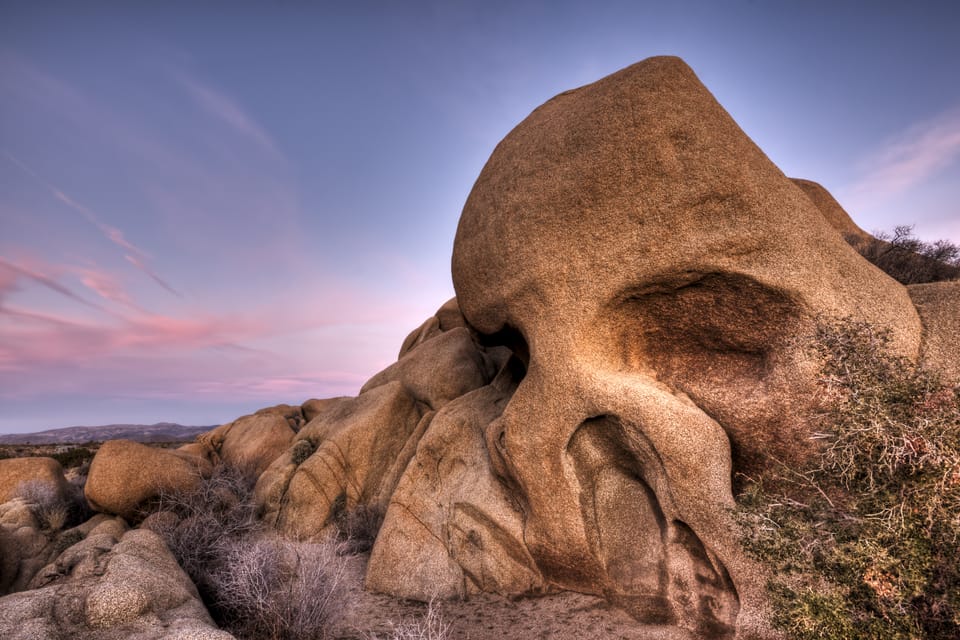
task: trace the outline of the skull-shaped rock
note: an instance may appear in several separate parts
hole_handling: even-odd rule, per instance
[[[808,452],[803,414],[810,409],[812,369],[794,340],[819,316],[850,316],[890,328],[897,350],[912,358],[918,351],[921,324],[905,289],[861,259],[826,221],[812,201],[758,149],[679,58],[651,58],[580,89],[561,94],[537,109],[500,143],[483,170],[464,208],[452,256],[454,284],[465,320],[492,344],[507,344],[525,360],[526,372],[500,416],[484,428],[494,471],[520,504],[523,545],[547,586],[602,593],[645,621],[680,625],[713,638],[759,626],[763,582],[738,549],[730,514],[733,472],[754,470],[770,459],[795,460]]]

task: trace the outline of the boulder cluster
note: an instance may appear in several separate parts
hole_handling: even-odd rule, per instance
[[[98,515],[88,523],[53,536],[42,532],[21,499],[0,506],[1,589],[14,593],[0,600],[0,636],[39,637],[53,624],[61,635],[110,629],[146,639],[159,621],[172,637],[219,638],[194,589],[154,533],[130,528],[144,506],[166,493],[188,490],[220,464],[241,466],[256,476],[257,513],[279,536],[316,540],[337,534],[350,514],[362,509],[383,515],[366,567],[365,588],[407,599],[463,598],[486,591],[516,598],[567,590],[603,596],[642,623],[679,627],[699,638],[765,637],[771,633],[763,567],[743,555],[731,514],[734,473],[760,471],[772,458],[790,464],[812,454],[809,416],[816,410],[815,365],[801,340],[820,317],[848,317],[887,329],[899,355],[926,361],[960,382],[960,281],[904,287],[867,262],[844,241],[843,234],[865,234],[820,184],[787,178],[744,133],[679,58],[648,59],[584,87],[560,94],[535,110],[497,145],[466,202],[455,238],[452,266],[456,296],[406,338],[395,363],[371,378],[356,395],[267,408],[215,429],[173,451],[120,440],[103,444],[90,467],[84,495]],[[12,497],[19,482],[33,479],[65,492],[62,472],[52,460],[0,460],[0,503]]]

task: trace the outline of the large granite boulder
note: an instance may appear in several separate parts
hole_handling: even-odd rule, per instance
[[[791,463],[814,453],[808,438],[814,367],[796,341],[820,316],[848,316],[890,329],[896,351],[915,358],[920,344],[921,324],[905,288],[871,266],[847,244],[806,192],[790,181],[740,129],[682,60],[653,57],[585,87],[563,93],[539,107],[497,146],[467,200],[454,242],[453,275],[459,305],[471,328],[528,356],[527,372],[500,417],[484,429],[491,463],[523,509],[523,542],[547,586],[608,595],[642,620],[668,622],[713,637],[764,632],[763,572],[742,554],[731,519],[733,471],[758,471],[773,457]]]
[[[103,443],[92,461],[84,491],[91,508],[101,512],[118,515],[130,519],[136,517],[138,508],[148,501],[166,493],[187,491],[196,486],[200,478],[210,472],[210,463],[204,458],[184,452],[152,447],[128,440],[114,440]]]
[[[265,518],[294,537],[316,537],[331,531],[339,514],[360,504],[385,504],[407,460],[413,455],[416,439],[422,431],[417,428],[428,409],[407,393],[400,382],[395,381],[378,386],[355,398],[345,399],[323,411],[301,430],[296,444],[272,464],[260,478],[255,489],[255,495]],[[412,435],[413,441],[406,454],[402,453]]]
[[[823,186],[816,182],[804,179],[792,178],[792,182],[802,190],[814,204],[828,223],[847,240],[852,239],[868,239],[872,237],[855,223],[849,214]]]

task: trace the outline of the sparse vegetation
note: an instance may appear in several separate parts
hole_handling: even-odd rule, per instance
[[[30,480],[21,483],[17,489],[16,496],[24,500],[40,527],[47,532],[56,532],[68,527],[81,523],[90,515],[90,511],[82,492],[82,488],[74,485],[68,485],[68,491],[67,495],[61,495],[57,488],[49,482],[40,480]]]
[[[748,478],[739,501],[747,550],[771,568],[770,593],[779,626],[797,639],[948,639],[960,637],[960,564],[956,563],[960,539],[960,389],[943,385],[936,374],[888,352],[890,336],[865,324],[847,321],[820,324],[813,346],[823,363],[821,383],[828,404],[815,436],[822,446],[820,459],[803,469],[776,468],[761,478]]]
[[[383,522],[385,514],[384,509],[378,505],[364,504],[359,504],[351,508],[345,508],[345,497],[338,510],[334,504],[334,521],[337,528],[341,548],[343,552],[353,554],[366,552],[372,548]]]
[[[960,275],[960,247],[944,239],[931,243],[924,242],[913,236],[913,226],[903,225],[895,228],[893,233],[879,233],[874,237],[863,237],[859,235],[848,234],[845,239],[862,255],[872,263],[903,284],[916,284],[958,279]]]
[[[50,456],[59,462],[64,469],[79,468],[85,465],[88,467],[94,456],[94,452],[87,448],[88,447],[73,447],[64,451],[51,454]]]
[[[144,524],[163,536],[175,557],[193,581],[216,622],[239,638],[282,640],[325,639],[332,617],[339,608],[339,583],[343,565],[334,544],[286,541],[268,536],[255,516],[255,506],[252,498],[253,476],[238,469],[221,465],[193,491],[163,495],[152,508],[152,520]]]
[[[216,573],[217,607],[232,633],[242,638],[303,640],[327,637],[327,631],[332,618],[340,603],[339,585],[343,569],[343,564],[333,545],[288,541],[275,539],[235,540],[227,545],[221,567]]]
[[[59,493],[56,487],[46,481],[38,480],[31,480],[20,483],[15,496],[24,500],[40,527],[45,530],[52,531],[61,530],[67,523],[69,516],[69,506]]]
[[[421,618],[413,620],[406,620],[398,625],[394,625],[389,635],[385,636],[374,634],[367,634],[367,640],[447,640],[452,637],[450,624],[444,621],[442,612],[435,602],[431,601],[428,605],[425,613]]]
[[[298,466],[307,460],[316,450],[316,446],[308,439],[303,439],[296,442],[292,448],[291,453],[291,459],[294,465]]]

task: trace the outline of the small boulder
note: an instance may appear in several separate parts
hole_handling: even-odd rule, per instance
[[[275,459],[287,449],[296,434],[285,417],[278,413],[259,413],[240,418],[232,423],[224,435],[222,444],[219,449],[219,455],[226,464],[242,468],[248,468],[257,475],[263,472],[270,464]]]
[[[488,383],[494,376],[502,363],[493,358],[481,347],[475,343],[469,330],[464,327],[456,327],[440,334],[407,353],[395,363],[371,378],[361,389],[361,394],[389,382],[399,381],[412,396],[436,410],[448,402]]]
[[[0,504],[17,496],[25,484],[34,483],[46,485],[65,502],[69,491],[69,487],[64,475],[63,469],[59,462],[49,457],[27,457],[0,460]]]

